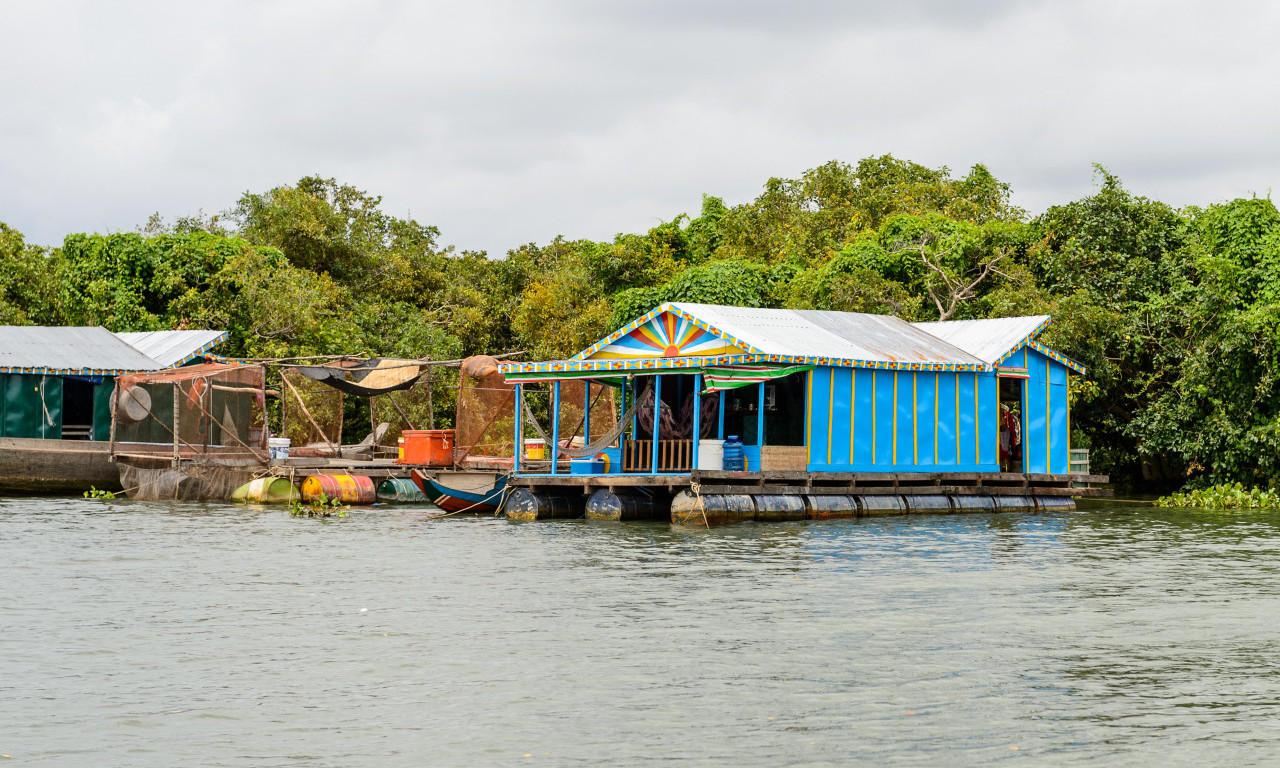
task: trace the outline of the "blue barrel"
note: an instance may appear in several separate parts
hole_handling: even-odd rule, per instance
[[[746,471],[746,460],[744,446],[741,440],[736,436],[728,436],[723,445],[723,455],[722,468],[726,471]]]

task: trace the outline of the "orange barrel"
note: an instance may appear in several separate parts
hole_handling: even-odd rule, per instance
[[[375,502],[376,494],[374,483],[368,476],[354,475],[314,475],[306,478],[302,483],[301,492],[303,500],[309,502],[318,499],[322,493],[330,499],[336,499],[347,504],[371,504]]]
[[[437,467],[448,467],[453,465],[455,430],[406,430],[402,431],[403,445],[403,456],[396,463],[420,466]]]

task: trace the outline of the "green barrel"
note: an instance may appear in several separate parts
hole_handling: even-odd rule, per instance
[[[383,480],[377,485],[376,494],[377,501],[387,503],[426,503],[428,499],[410,478],[389,477]]]

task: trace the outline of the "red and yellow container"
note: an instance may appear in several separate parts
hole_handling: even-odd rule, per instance
[[[400,464],[433,467],[448,467],[453,465],[455,430],[403,430],[402,435],[402,454],[396,461]]]
[[[314,475],[306,478],[301,485],[302,500],[309,502],[319,499],[321,494],[330,499],[336,499],[345,504],[373,504],[376,499],[376,488],[370,477],[358,475]]]

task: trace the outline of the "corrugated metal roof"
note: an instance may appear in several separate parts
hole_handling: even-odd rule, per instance
[[[959,348],[980,359],[989,365],[994,365],[1027,340],[1033,337],[1046,327],[1051,319],[1048,315],[1022,317],[914,323],[914,326]]]
[[[0,330],[0,371],[39,373],[78,372],[95,373],[145,371],[157,370],[165,367],[104,328],[89,327],[2,326]]]
[[[228,335],[227,331],[207,330],[176,330],[172,331],[140,332],[121,332],[114,334],[165,368],[180,365],[207,351],[225,339]]]
[[[761,309],[689,303],[673,303],[670,307],[687,313],[765,354],[796,356],[818,356],[866,362],[913,363],[941,363],[986,367],[987,361],[929,331],[894,316],[815,310]]]

